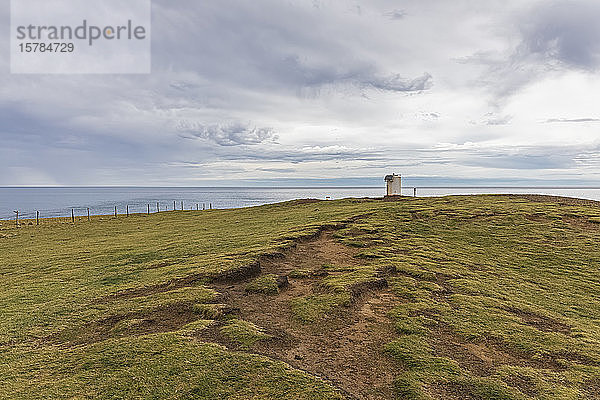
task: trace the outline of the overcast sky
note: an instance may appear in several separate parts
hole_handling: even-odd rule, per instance
[[[600,181],[600,4],[597,0],[565,1],[485,0],[365,0],[361,1],[293,0],[153,0],[151,75],[10,75],[9,55],[9,0],[0,0],[0,185],[174,185],[197,186],[230,185],[380,184],[384,175],[393,171],[427,184],[594,184]]]

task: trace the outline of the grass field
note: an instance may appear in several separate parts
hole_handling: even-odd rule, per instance
[[[0,235],[0,399],[120,399],[600,399],[600,203],[538,196],[499,196],[483,195],[434,198],[402,198],[397,201],[376,200],[298,201],[237,210],[187,211],[125,217],[95,217],[90,221],[43,220],[40,226],[2,221]]]

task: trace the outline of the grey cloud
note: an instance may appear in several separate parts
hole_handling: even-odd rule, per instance
[[[600,165],[600,149],[597,148],[590,151],[584,152],[575,156],[574,159],[575,163],[579,166],[586,167],[598,168]]]
[[[505,115],[501,116],[495,115],[491,114],[493,115],[488,115],[484,122],[486,125],[493,126],[498,126],[511,124],[510,123],[513,117],[510,115]]]
[[[178,82],[174,82],[169,85],[170,87],[179,91],[183,91],[183,92],[191,90],[195,90],[199,89],[199,85],[188,82],[182,81],[176,81]]]
[[[212,85],[226,84],[256,90],[296,92],[301,88],[351,84],[360,87],[371,87],[381,90],[397,92],[421,91],[431,88],[431,76],[427,73],[420,77],[405,77],[401,70],[391,74],[382,72],[389,66],[382,66],[377,58],[370,56],[372,44],[365,45],[344,36],[348,33],[364,28],[357,22],[348,20],[340,5],[322,4],[317,8],[299,4],[293,7],[279,1],[265,0],[262,7],[243,1],[236,1],[228,7],[220,7],[211,2],[187,2],[185,14],[175,12],[171,2],[159,0],[154,2],[156,20],[153,29],[171,26],[177,26],[178,36],[166,31],[153,37],[153,50],[160,53],[163,57],[155,57],[155,69],[169,69],[173,59],[177,59],[179,68],[204,76],[210,77]],[[173,88],[188,90],[188,85],[174,84]],[[198,15],[211,15],[198,24]],[[339,22],[341,29],[330,29]],[[180,41],[181,36],[188,37],[184,44]],[[394,15],[400,16],[398,9]]]
[[[487,146],[471,144],[453,145],[423,150],[425,153],[436,154],[450,160],[449,164],[498,169],[527,170],[546,170],[569,169],[577,167],[593,166],[597,161],[596,157],[600,146],[596,145],[589,147],[578,145],[552,146]]]
[[[510,122],[511,118],[507,118],[491,119],[487,121],[486,120],[485,124],[491,126],[495,126],[508,125]]]
[[[352,80],[359,76],[364,75],[370,67],[366,64],[340,67],[341,66],[331,65],[311,66],[306,62],[302,61],[298,55],[288,55],[279,63],[274,64],[270,68],[273,75],[278,75],[283,79],[297,86],[318,86],[335,83],[335,82]]]
[[[557,0],[540,2],[521,20],[522,43],[516,54],[519,58],[533,56],[539,57],[543,62],[551,62],[556,61],[566,65],[586,69],[596,69],[600,64],[600,25],[597,20],[600,15],[600,4],[593,0],[558,1]]]
[[[293,168],[259,168],[260,171],[270,172],[281,173],[289,173],[296,172],[297,170]]]
[[[202,162],[180,161],[174,161],[163,163],[160,167],[171,169],[173,168],[184,171],[184,175],[188,175],[193,174],[194,179],[210,179],[215,177],[215,175],[225,175],[230,176],[247,172],[247,168],[237,165],[217,163],[208,160]]]
[[[272,73],[283,76],[289,83],[293,83],[299,87],[317,87],[326,85],[349,84],[365,89],[370,88],[393,92],[417,92],[430,89],[433,85],[431,74],[425,73],[419,77],[408,79],[399,74],[395,74],[383,76],[377,73],[374,66],[363,62],[356,62],[352,65],[346,66],[325,65],[319,66],[312,66],[301,60],[299,56],[293,55],[285,58],[281,64],[276,64],[270,68],[278,68]]]
[[[600,122],[600,118],[578,118],[574,119],[560,118],[551,118],[553,119],[548,119],[544,122],[549,123],[577,123],[596,122]]]
[[[598,149],[589,149],[579,146],[481,146],[473,144],[449,145],[440,147],[395,149],[394,153],[381,149],[348,148],[339,146],[317,147],[308,147],[299,149],[285,148],[265,148],[260,153],[238,152],[229,152],[220,156],[223,159],[235,161],[278,161],[294,163],[318,162],[323,161],[363,161],[373,168],[389,168],[395,165],[403,167],[436,166],[441,168],[454,166],[477,167],[491,169],[526,170],[543,170],[566,169],[595,165]]]
[[[400,20],[406,17],[408,13],[404,10],[400,9],[396,9],[384,13],[384,15],[392,20]]]
[[[473,157],[463,162],[464,165],[491,168],[508,169],[521,170],[558,169],[569,168],[574,166],[574,162],[573,158],[567,155],[547,154],[538,155],[522,154],[512,154],[494,154],[492,155],[480,154],[476,157]]]
[[[191,139],[200,139],[209,140],[222,146],[256,145],[262,143],[275,141],[278,137],[273,129],[264,127],[258,128],[239,123],[225,124],[204,125],[194,122],[180,121],[177,127],[181,137]]]
[[[413,118],[419,121],[429,122],[433,122],[438,120],[441,118],[441,114],[437,112],[425,111],[420,111],[415,113],[410,117]]]
[[[595,0],[549,0],[524,3],[506,16],[499,31],[503,36],[514,37],[516,44],[510,47],[505,47],[492,50],[479,50],[468,55],[455,58],[458,63],[484,66],[485,72],[477,79],[472,81],[473,85],[486,86],[495,96],[490,102],[497,106],[503,101],[514,95],[530,83],[541,80],[554,73],[574,70],[585,71],[597,71],[600,66],[600,25],[597,21],[600,14],[600,4]]]
[[[513,115],[498,115],[494,113],[487,113],[481,119],[477,121],[471,119],[470,124],[474,125],[497,126],[509,125],[513,119]]]
[[[374,78],[374,79],[365,81],[364,83],[378,89],[399,92],[414,92],[423,91],[429,89],[433,86],[432,77],[429,73],[425,73],[423,76],[412,79],[407,79],[403,78],[398,74],[383,78]]]
[[[230,152],[221,155],[224,159],[233,160],[277,161],[282,161],[294,163],[325,161],[374,161],[386,158],[383,151],[379,150],[360,148],[351,148],[343,146],[310,146],[299,148],[295,148],[287,146],[280,146],[263,147],[260,152],[250,152],[246,151]]]

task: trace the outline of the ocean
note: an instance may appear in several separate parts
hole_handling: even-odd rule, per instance
[[[191,187],[10,187],[0,188],[0,219],[12,219],[15,215],[14,211],[19,210],[19,218],[34,218],[38,210],[41,218],[60,217],[69,217],[73,208],[76,216],[86,216],[88,207],[91,215],[102,215],[113,214],[115,205],[119,214],[124,214],[128,205],[130,213],[145,213],[149,203],[151,212],[156,212],[157,202],[161,211],[173,210],[173,201],[179,210],[182,202],[186,210],[212,206],[215,209],[248,207],[302,198],[330,199],[373,197],[383,197],[386,188],[382,187],[351,187],[275,188],[213,188]],[[508,193],[542,194],[600,200],[600,188],[570,188],[548,187],[544,188],[474,187],[436,188],[424,187],[417,189],[417,196],[438,196],[463,194]],[[403,188],[403,195],[413,195],[413,187]]]

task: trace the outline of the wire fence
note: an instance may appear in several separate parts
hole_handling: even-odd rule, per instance
[[[70,220],[73,223],[84,218],[90,223],[93,216],[110,216],[117,218],[121,216],[128,217],[132,215],[139,215],[144,214],[149,215],[163,212],[184,211],[205,211],[213,209],[213,203],[194,203],[186,209],[186,205],[184,201],[178,201],[174,200],[172,208],[168,209],[170,204],[165,204],[160,202],[152,203],[147,203],[145,212],[140,212],[138,204],[136,210],[130,213],[130,205],[119,206],[115,205],[112,214],[91,214],[91,207],[74,207],[70,208]],[[15,226],[19,227],[23,222],[28,221],[31,226],[35,220],[35,225],[40,225],[40,221],[44,219],[54,219],[69,218],[64,216],[44,216],[41,211],[36,210],[34,219],[25,217],[20,210],[14,210],[14,218]]]

